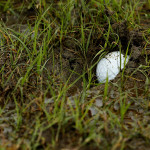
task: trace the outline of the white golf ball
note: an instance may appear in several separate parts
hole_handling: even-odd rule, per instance
[[[119,52],[121,51],[114,51],[116,52],[112,52],[106,55],[105,57],[101,59],[97,65],[96,71],[96,75],[98,80],[100,83],[104,83],[106,82],[106,78],[108,77],[108,81],[113,80],[117,75],[120,71],[120,70],[124,68],[124,67],[127,63],[129,61],[129,57],[127,54],[126,60],[125,62],[125,58],[124,55]]]

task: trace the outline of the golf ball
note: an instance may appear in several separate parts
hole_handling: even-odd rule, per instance
[[[126,60],[124,56],[124,55],[119,52],[121,51],[116,51],[112,52],[106,55],[105,57],[101,59],[97,65],[96,71],[96,75],[98,80],[100,83],[104,83],[106,82],[106,78],[108,77],[108,81],[113,80],[117,75],[120,71],[120,70],[124,68],[124,67],[127,63],[129,61],[129,57],[127,54]]]

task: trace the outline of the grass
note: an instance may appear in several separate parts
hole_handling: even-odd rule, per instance
[[[143,16],[142,7],[150,1],[143,0],[142,2],[138,0],[130,1],[105,0],[77,1],[70,0],[62,1],[34,0],[21,2],[8,0],[6,1],[1,0],[0,9],[0,14],[4,16],[0,26],[0,107],[0,149],[71,149],[110,149],[114,150],[121,149],[136,149],[140,146],[144,149],[150,146],[149,121],[149,104],[150,92],[149,87],[150,81],[149,76],[150,72],[149,51],[149,38],[150,40],[149,28],[144,28],[141,22]],[[109,82],[107,79],[105,84],[97,83],[95,75],[95,68],[97,63],[106,53],[116,50],[132,55],[133,50],[132,45],[140,47],[142,52],[137,60],[133,60],[137,66],[133,67],[125,68],[116,80]],[[14,25],[14,18],[12,24],[8,23],[15,14],[17,17]],[[137,33],[137,29],[142,29],[142,37]],[[96,105],[96,101],[101,102],[102,106]],[[135,36],[130,35],[133,31]],[[32,11],[33,15],[29,15]]]

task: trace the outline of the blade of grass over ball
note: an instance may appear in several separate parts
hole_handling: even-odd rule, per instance
[[[108,78],[108,72],[107,75],[105,84],[104,91],[103,100],[106,100],[108,93],[108,85],[109,87],[108,81],[109,83]]]

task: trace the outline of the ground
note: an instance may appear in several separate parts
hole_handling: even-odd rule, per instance
[[[150,115],[149,111],[150,107],[150,9],[150,0],[119,1],[115,0],[110,1],[78,1],[34,0],[18,1],[20,0],[8,1],[1,0],[0,9],[1,22],[0,27],[0,127],[0,148],[8,150],[17,149],[45,149],[82,150],[86,149],[97,150],[109,149],[116,150],[122,149],[129,150],[150,150]],[[108,53],[113,51],[119,51],[130,56],[130,60],[126,66],[117,76],[114,80],[102,84],[98,82],[95,73],[97,62]]]

